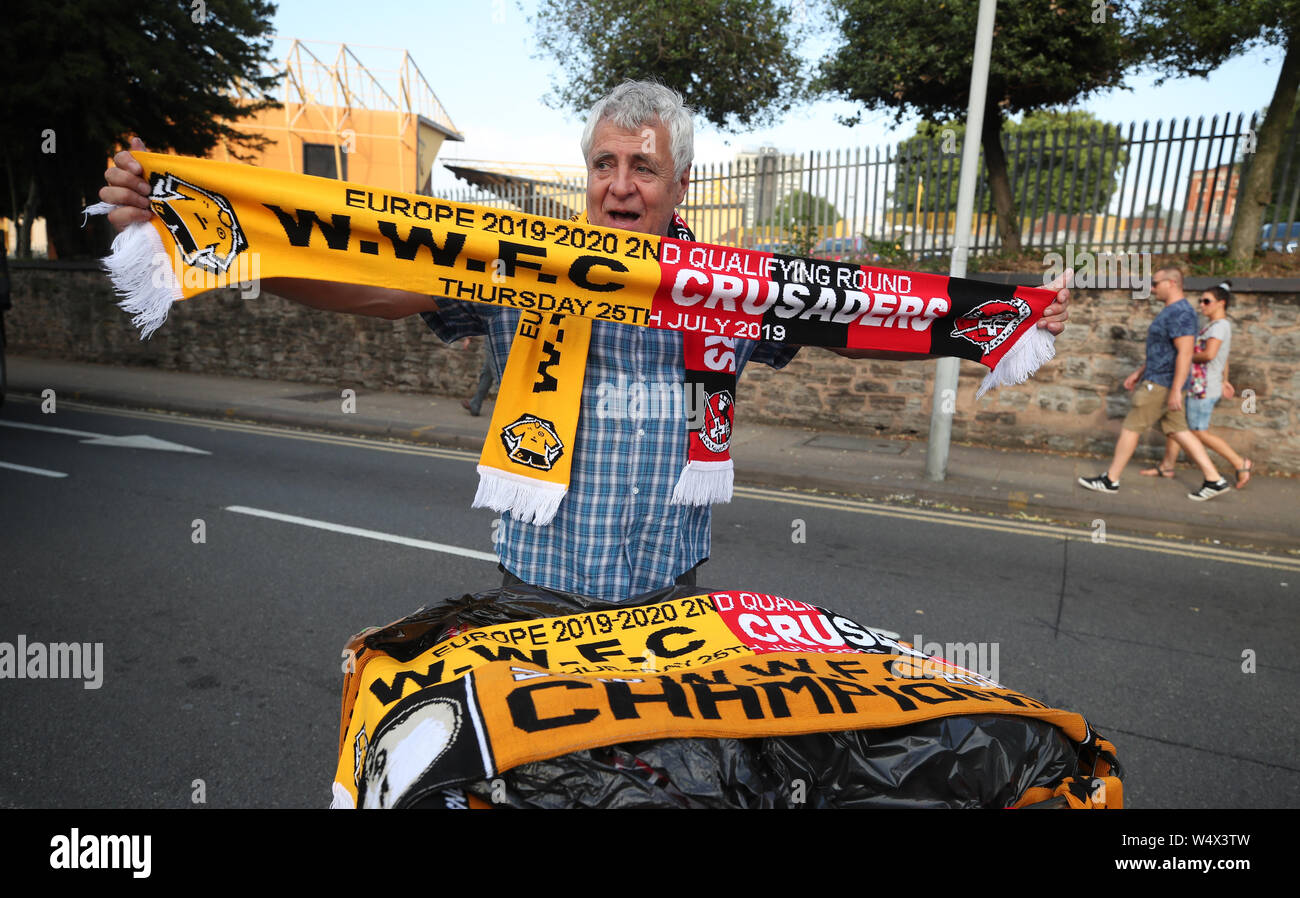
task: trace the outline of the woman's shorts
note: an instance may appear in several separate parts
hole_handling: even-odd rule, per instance
[[[1212,411],[1218,400],[1209,398],[1198,398],[1187,395],[1185,403],[1186,417],[1190,431],[1205,431],[1209,428]]]

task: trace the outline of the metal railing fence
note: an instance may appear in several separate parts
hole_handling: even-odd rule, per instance
[[[1072,244],[1078,251],[1174,253],[1225,246],[1230,237],[1245,169],[1252,161],[1257,131],[1256,116],[1224,114],[1198,118],[1004,134],[1009,183],[1019,217],[1022,250],[1049,250]],[[782,154],[768,147],[726,163],[696,165],[681,212],[702,242],[850,258],[885,255],[899,260],[951,252],[961,141],[912,139],[895,146]],[[443,198],[566,219],[586,207],[584,184],[518,180],[486,190],[470,187],[443,193]],[[1288,130],[1277,162],[1267,223],[1294,223],[1300,206],[1299,123]],[[1001,250],[983,156],[977,189],[971,251],[978,254]]]

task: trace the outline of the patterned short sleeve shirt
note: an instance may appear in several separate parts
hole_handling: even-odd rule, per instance
[[[1188,300],[1184,298],[1165,307],[1156,317],[1148,329],[1146,341],[1146,359],[1143,378],[1160,386],[1171,387],[1174,374],[1177,353],[1173,342],[1175,338],[1185,336],[1195,337],[1198,330],[1198,319],[1196,310]],[[1186,387],[1180,385],[1180,390]]]

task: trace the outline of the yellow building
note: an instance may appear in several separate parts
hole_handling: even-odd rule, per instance
[[[384,51],[395,56],[396,69],[368,68],[348,46],[283,39],[287,47],[279,72],[281,76],[276,97],[282,108],[263,110],[233,125],[239,131],[263,136],[270,142],[260,151],[237,150],[242,160],[259,166],[340,179],[401,192],[429,194],[432,166],[445,140],[464,140],[411,56],[403,50]],[[228,147],[222,146],[211,153],[209,158],[238,161]],[[380,48],[367,48],[370,56],[378,56]]]
[[[265,137],[268,142],[261,151],[238,149],[238,156],[224,145],[207,154],[209,158],[243,162],[293,172],[332,177],[396,191],[429,195],[433,163],[446,140],[464,140],[415,62],[404,49],[365,48],[374,63],[382,56],[391,57],[392,68],[365,65],[349,46],[278,38],[286,50],[276,69],[280,76],[275,97],[282,108],[263,110],[233,125],[236,130]],[[45,257],[49,251],[43,217],[33,220],[29,247],[35,257]],[[0,234],[11,257],[16,251],[16,227],[12,221],[0,217]]]

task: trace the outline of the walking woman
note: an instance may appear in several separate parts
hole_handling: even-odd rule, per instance
[[[1220,397],[1231,399],[1236,393],[1228,379],[1228,359],[1231,341],[1231,324],[1225,315],[1232,300],[1229,281],[1208,289],[1201,295],[1200,308],[1209,321],[1200,331],[1196,342],[1188,395],[1185,405],[1188,425],[1193,434],[1208,448],[1228,460],[1236,471],[1236,488],[1242,489],[1251,477],[1253,461],[1236,453],[1221,437],[1209,432],[1210,419],[1214,406]],[[1180,446],[1173,440],[1167,438],[1165,456],[1158,467],[1141,471],[1142,475],[1173,478]]]

